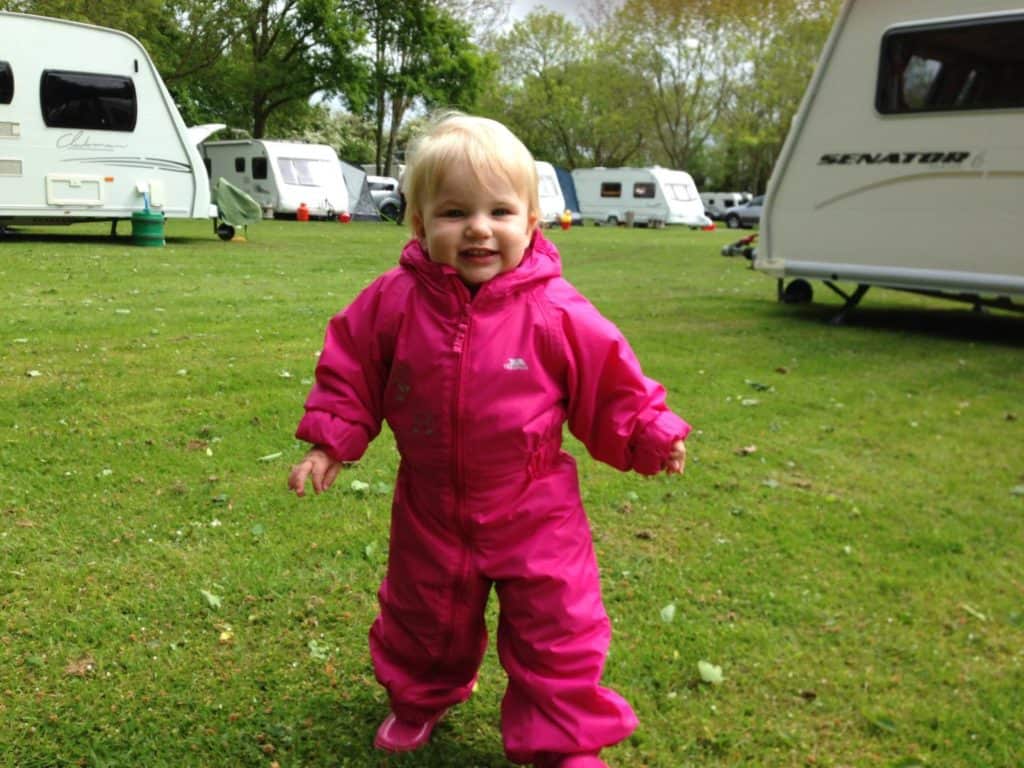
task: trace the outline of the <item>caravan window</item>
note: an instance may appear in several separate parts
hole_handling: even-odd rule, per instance
[[[621,183],[617,182],[604,182],[601,184],[600,195],[603,198],[616,198],[621,197]]]
[[[245,161],[245,157],[236,157],[234,161],[234,166],[235,172],[240,173],[244,173],[246,165]]]
[[[286,184],[304,186],[324,186],[329,184],[329,166],[327,161],[302,158],[278,158],[277,163],[283,180]]]
[[[549,177],[541,177],[538,181],[538,192],[540,197],[552,197],[560,194],[560,189],[556,183],[555,180]]]
[[[697,189],[691,184],[687,183],[670,183],[666,185],[666,194],[671,199],[684,202],[696,200],[698,197]]]
[[[43,119],[48,127],[129,132],[134,131],[137,118],[137,102],[134,84],[130,78],[110,75],[54,70],[44,70],[40,84],[40,97]]]
[[[5,104],[10,104],[13,98],[14,88],[13,74],[9,63],[5,61],[0,61],[0,103]]]
[[[654,198],[656,189],[655,184],[648,182],[639,182],[634,184],[633,193],[634,198]]]
[[[268,176],[268,165],[266,157],[254,157],[252,160],[252,178],[258,180],[265,180]]]
[[[1024,108],[1024,19],[1018,16],[940,24],[917,28],[892,30],[883,37],[876,95],[876,109],[883,114],[992,109]]]

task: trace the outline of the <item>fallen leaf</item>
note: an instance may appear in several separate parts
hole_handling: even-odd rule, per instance
[[[675,604],[671,603],[666,605],[661,609],[660,614],[661,620],[666,623],[672,623],[674,620],[676,612],[676,608]]]
[[[751,444],[742,447],[736,450],[736,454],[740,456],[747,456],[756,453],[758,449],[756,445]]]
[[[208,607],[215,610],[220,608],[222,604],[222,598],[202,588],[200,591]]]
[[[95,671],[95,660],[87,654],[78,659],[70,662],[65,666],[64,673],[69,676],[80,677],[85,677]]]
[[[702,660],[698,662],[698,670],[700,678],[703,682],[715,685],[721,684],[724,679],[721,667],[706,661]]]
[[[894,734],[898,729],[894,720],[890,717],[881,713],[861,712],[871,725],[879,730]]]
[[[327,644],[315,639],[309,641],[307,645],[311,658],[320,661],[326,661],[329,654],[329,647]]]

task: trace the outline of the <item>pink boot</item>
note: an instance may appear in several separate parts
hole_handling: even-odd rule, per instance
[[[535,768],[609,768],[605,762],[599,758],[596,752],[592,753],[570,754],[571,755],[547,753],[542,756],[538,756],[534,763]]]
[[[446,709],[437,713],[422,723],[412,723],[398,719],[392,711],[379,727],[375,737],[374,746],[378,749],[393,752],[408,752],[416,750],[426,745],[430,739],[433,729],[446,713]]]

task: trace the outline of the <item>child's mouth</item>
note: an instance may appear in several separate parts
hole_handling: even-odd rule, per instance
[[[486,249],[468,249],[460,252],[460,257],[465,260],[470,261],[488,261],[495,257],[497,252]]]

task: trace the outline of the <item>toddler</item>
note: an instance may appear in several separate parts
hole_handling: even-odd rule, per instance
[[[493,587],[501,604],[496,647],[509,681],[501,706],[502,735],[509,760],[545,768],[598,768],[600,750],[627,737],[638,724],[632,709],[617,693],[599,685],[610,637],[589,525],[581,503],[575,462],[561,447],[563,423],[601,462],[644,474],[683,473],[689,425],[666,408],[664,387],[645,376],[624,336],[562,277],[558,252],[538,229],[539,204],[534,160],[523,144],[500,122],[451,112],[434,121],[414,146],[403,180],[412,234],[397,267],[382,275],[330,322],[297,436],[315,446],[291,470],[288,487],[302,497],[308,479],[317,494],[330,487],[343,463],[359,459],[386,419],[395,436],[401,460],[394,492],[387,573],[379,591],[380,611],[369,633],[375,676],[387,691],[391,710],[376,732],[375,747],[397,753],[423,747],[446,710],[470,697],[486,646],[485,605]]]

